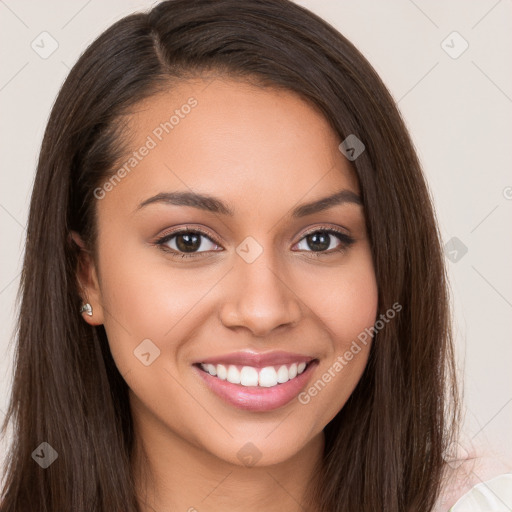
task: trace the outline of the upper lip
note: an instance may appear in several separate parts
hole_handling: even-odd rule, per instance
[[[224,363],[236,365],[259,367],[271,366],[283,364],[283,365],[303,362],[307,363],[313,360],[313,357],[299,354],[281,351],[276,351],[263,353],[259,353],[248,351],[231,353],[200,360],[198,363],[211,364],[215,365]]]

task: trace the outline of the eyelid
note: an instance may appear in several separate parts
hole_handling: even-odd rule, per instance
[[[198,226],[194,225],[186,225],[175,229],[171,229],[170,231],[164,231],[164,233],[158,236],[155,241],[156,242],[162,241],[164,238],[175,236],[184,233],[193,232],[197,232],[203,235],[211,241],[220,246],[220,244],[209,232]]]
[[[356,241],[354,237],[346,232],[342,228],[329,225],[319,225],[321,226],[316,226],[300,234],[299,241],[294,244],[295,245],[299,244],[305,238],[310,235],[318,232],[322,232],[334,235],[340,243],[341,247],[325,251],[296,251],[299,252],[304,252],[310,256],[307,257],[319,258],[323,256],[327,257],[336,254],[343,253],[349,249]]]
[[[185,233],[195,232],[200,234],[216,245],[222,247],[215,237],[201,227],[194,225],[186,225],[178,228],[173,229],[158,236],[154,243],[159,246],[164,250],[170,252],[174,255],[182,257],[192,257],[210,253],[211,251],[203,251],[187,253],[176,252],[174,249],[166,248],[165,244],[175,236]],[[298,241],[293,244],[296,245],[301,242],[304,238],[314,233],[323,231],[340,235],[339,241],[347,247],[347,248],[355,242],[352,236],[345,232],[341,228],[330,225],[317,225],[302,233]],[[328,251],[306,251],[318,256],[332,254],[340,249],[335,249]],[[216,250],[212,252],[221,252]]]
[[[302,233],[299,241],[303,238],[318,231],[332,231],[342,235],[346,237],[349,237],[350,235],[342,230],[341,228],[330,225],[321,225],[319,226],[315,226],[312,228]]]
[[[187,253],[185,252],[180,252],[166,246],[166,243],[173,239],[174,237],[184,233],[198,233],[208,239],[212,243],[218,246],[222,247],[220,243],[216,241],[216,238],[202,228],[197,226],[186,225],[179,228],[174,229],[159,236],[152,243],[164,251],[171,254],[173,257],[190,258],[198,257],[202,255],[205,256],[211,255],[212,250]],[[219,252],[221,251],[215,250],[212,252]]]

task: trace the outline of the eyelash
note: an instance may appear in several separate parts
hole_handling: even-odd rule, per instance
[[[155,241],[154,243],[164,251],[170,254],[174,257],[181,258],[199,257],[204,252],[186,253],[177,252],[173,249],[166,247],[165,244],[173,238],[181,234],[198,234],[205,237],[216,245],[220,245],[207,233],[201,229],[196,227],[192,228],[183,228],[164,235]],[[316,257],[337,253],[340,253],[348,249],[355,241],[352,237],[338,230],[331,227],[318,227],[311,231],[305,233],[298,242],[309,236],[316,233],[325,233],[334,235],[340,240],[341,246],[336,249],[333,249],[329,251],[304,251],[311,253]]]

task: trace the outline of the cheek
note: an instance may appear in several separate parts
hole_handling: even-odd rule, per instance
[[[137,361],[134,357],[134,351],[144,340],[149,339],[154,342],[162,354],[176,359],[181,344],[170,342],[179,338],[179,333],[185,328],[190,329],[194,318],[194,308],[200,307],[201,300],[216,281],[210,270],[210,279],[205,272],[190,270],[181,270],[173,266],[152,248],[131,250],[125,244],[122,259],[105,246],[102,256],[101,294],[105,312],[104,324],[113,356],[121,371],[131,368]],[[167,354],[172,347],[173,354]]]
[[[310,278],[304,283],[301,295],[307,298],[306,302],[316,316],[320,326],[327,330],[327,336],[331,338],[332,347],[336,352],[344,351],[359,334],[375,324],[378,304],[378,289],[373,264],[369,248],[366,243],[360,245],[357,251],[353,251],[344,263],[336,267],[330,267],[311,274]]]
[[[299,397],[299,401],[315,420],[316,429],[320,430],[341,410],[358,383],[367,363],[371,342],[371,331],[376,319],[378,303],[378,289],[369,247],[365,247],[363,251],[359,251],[349,263],[330,272],[330,278],[322,281],[325,286],[310,288],[314,291],[309,293],[309,303],[316,313],[319,324],[324,330],[324,336],[329,339],[324,357],[316,371],[315,377]]]
[[[372,265],[362,265],[343,276],[340,276],[339,280],[334,279],[332,284],[331,293],[327,300],[327,306],[325,310],[325,322],[336,335],[337,345],[337,350],[344,350],[346,345],[357,339],[358,335],[374,324],[377,313],[378,290]]]

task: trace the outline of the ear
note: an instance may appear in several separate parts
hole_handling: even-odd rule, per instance
[[[72,230],[69,235],[72,241],[80,248],[80,252],[78,258],[76,273],[77,282],[81,291],[82,303],[89,303],[92,307],[92,317],[83,311],[82,315],[83,319],[91,325],[100,325],[104,323],[104,310],[102,306],[102,299],[97,270],[92,255],[86,246],[79,234]]]

